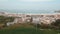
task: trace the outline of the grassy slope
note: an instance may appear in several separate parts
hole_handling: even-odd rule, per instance
[[[22,24],[24,25],[19,24],[21,25],[16,25],[8,27],[4,29],[2,29],[0,30],[0,34],[55,34],[59,33],[54,30],[49,30],[47,29],[43,30],[37,29],[36,31],[36,28],[30,25],[27,26],[27,23],[26,25]],[[18,26],[19,26],[19,27],[18,28]]]

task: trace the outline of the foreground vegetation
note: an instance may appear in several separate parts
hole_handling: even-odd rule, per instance
[[[37,28],[33,26],[28,24],[16,24],[2,29],[0,30],[0,34],[58,34],[60,31],[59,30],[47,29],[41,29],[39,28],[35,29]],[[28,26],[27,27],[27,25],[28,25]]]

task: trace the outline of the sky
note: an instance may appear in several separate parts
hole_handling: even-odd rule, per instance
[[[27,10],[25,9],[30,10],[51,10],[55,11],[56,10],[60,10],[60,0],[0,0],[0,11],[1,9],[6,10]]]

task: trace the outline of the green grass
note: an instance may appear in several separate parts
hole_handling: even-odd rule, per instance
[[[0,30],[0,34],[57,34],[58,32],[54,30],[50,30],[46,29],[47,30],[41,30],[37,29],[37,30],[34,28],[18,28],[14,29],[4,29]]]
[[[14,26],[14,28],[10,27],[5,28],[0,30],[0,34],[58,34],[60,31],[58,30],[53,30],[45,29],[43,30],[37,29],[34,27],[30,27],[32,26],[28,27],[26,26],[25,28],[25,24],[24,26],[18,27],[15,28]]]

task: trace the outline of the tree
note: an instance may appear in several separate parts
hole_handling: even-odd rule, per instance
[[[56,19],[58,20],[54,20],[56,21],[51,23],[51,27],[55,29],[59,29],[60,27],[60,19]]]
[[[5,24],[5,27],[8,22],[13,22],[15,18],[14,17],[10,17],[0,16],[0,24]]]
[[[60,19],[57,19],[54,23],[55,26],[59,26],[60,24]]]

